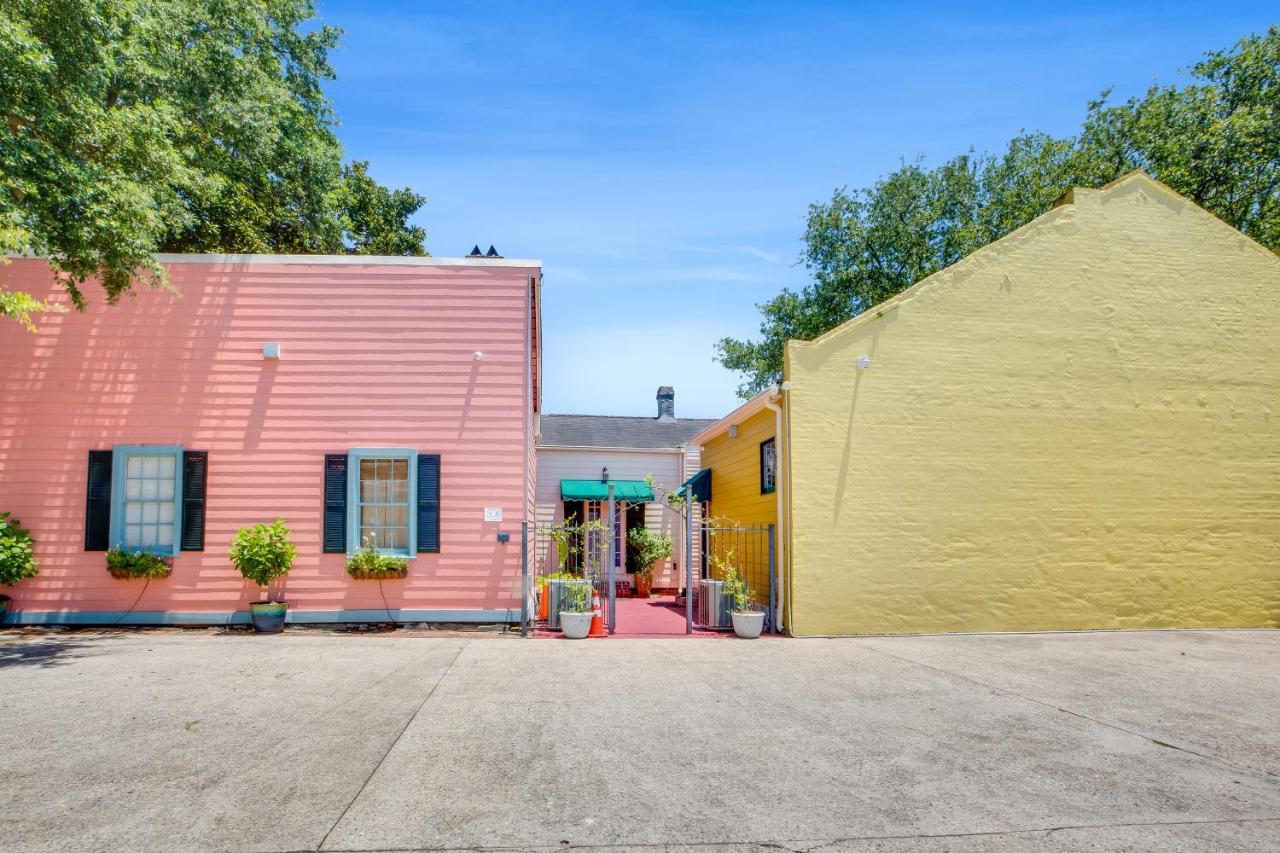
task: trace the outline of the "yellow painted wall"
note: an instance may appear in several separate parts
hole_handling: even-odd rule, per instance
[[[711,517],[714,525],[736,526],[762,528],[777,522],[777,493],[760,494],[760,443],[775,437],[776,419],[773,410],[765,409],[747,417],[739,424],[738,436],[732,437],[725,433],[711,439],[702,448],[702,466],[711,469],[712,485]],[[737,569],[747,580],[757,601],[768,603],[768,542],[766,535],[722,533],[708,544],[708,552],[724,557],[732,548]],[[720,574],[713,569],[713,576]]]
[[[1135,174],[1103,190],[1077,190],[1070,202],[814,342],[787,347],[793,500],[792,631],[801,635],[822,634],[1280,625],[1280,258],[1145,176]],[[863,354],[873,361],[865,371],[854,365]]]

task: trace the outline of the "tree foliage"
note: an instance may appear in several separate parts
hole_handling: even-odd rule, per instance
[[[96,277],[112,304],[139,281],[163,286],[166,274],[153,258],[156,251],[324,253],[371,252],[423,254],[423,231],[405,221],[424,203],[415,193],[378,186],[361,162],[343,168],[333,112],[321,85],[335,76],[327,58],[340,31],[318,23],[310,0],[0,0],[0,253],[30,253],[50,258],[77,308],[84,306],[83,282]],[[0,292],[0,314],[25,321],[42,306],[11,292]]]
[[[759,307],[763,316],[758,340],[723,339],[718,344],[717,360],[745,377],[738,393],[748,397],[779,377],[787,339],[810,340],[1042,214],[1065,192],[1076,186],[1098,186],[1140,168],[1271,249],[1280,248],[1280,28],[1272,27],[1265,35],[1244,37],[1230,50],[1211,52],[1189,69],[1194,82],[1182,87],[1155,84],[1143,95],[1115,104],[1108,103],[1108,92],[1089,105],[1080,132],[1066,139],[1027,131],[1013,139],[1001,155],[965,153],[931,169],[919,161],[906,163],[867,190],[837,189],[829,201],[809,206],[802,258],[814,281],[798,292],[787,289]]]

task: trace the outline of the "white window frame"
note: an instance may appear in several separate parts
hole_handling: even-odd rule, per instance
[[[110,546],[136,552],[144,551],[163,556],[175,556],[180,552],[183,520],[183,470],[184,448],[180,445],[117,445],[112,448],[112,483],[110,517]],[[173,541],[168,545],[125,547],[124,540],[126,516],[125,503],[128,460],[134,457],[173,457],[175,465]]]
[[[347,504],[347,553],[350,557],[361,548],[360,501],[360,461],[371,459],[406,459],[408,463],[408,516],[407,549],[394,549],[378,548],[379,553],[390,556],[413,558],[417,555],[417,524],[418,510],[417,479],[417,450],[398,448],[355,448],[348,451]]]

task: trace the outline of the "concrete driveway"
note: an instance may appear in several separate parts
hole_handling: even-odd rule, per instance
[[[760,641],[614,640],[574,643],[482,637],[292,633],[277,637],[175,631],[150,633],[26,635],[0,632],[0,848],[17,850],[399,850],[433,848],[793,849],[802,850],[1280,849],[1280,632],[1163,632]]]

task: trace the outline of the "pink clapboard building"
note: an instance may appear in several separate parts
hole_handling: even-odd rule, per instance
[[[521,523],[532,518],[540,371],[539,262],[496,258],[161,255],[175,292],[144,289],[109,308],[91,283],[88,311],[46,315],[33,335],[10,321],[0,325],[0,509],[16,516],[36,537],[40,574],[5,591],[13,600],[7,624],[222,624],[247,622],[248,603],[263,597],[228,562],[228,545],[237,528],[282,517],[291,529],[298,556],[283,585],[291,622],[402,621],[516,623],[521,607]],[[365,537],[411,561],[407,578],[382,581],[351,579],[344,563]],[[113,579],[105,568],[105,552],[117,546],[172,555],[172,575],[153,581]],[[6,285],[70,303],[41,259],[15,259],[1,269]]]

